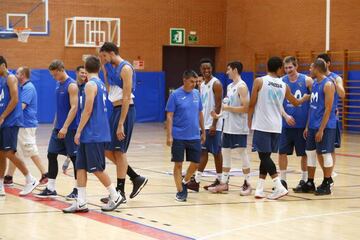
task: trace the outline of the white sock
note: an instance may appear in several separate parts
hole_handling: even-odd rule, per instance
[[[281,180],[282,180],[286,181],[286,170],[280,170],[280,176]]]
[[[264,189],[264,187],[265,179],[259,178],[256,189],[258,191],[263,191]]]
[[[185,178],[183,178],[182,181],[182,183],[186,185],[189,181],[185,181]]]
[[[77,198],[79,205],[81,205],[85,203],[86,203],[86,187],[79,187],[77,188],[78,190],[78,198]]]
[[[245,180],[248,184],[250,179],[250,174],[244,174],[244,175]]]
[[[195,177],[195,181],[198,183],[200,183],[202,176],[203,172],[197,171],[196,170]]]
[[[229,172],[223,172],[222,175],[221,179],[221,183],[225,184],[228,183],[229,177]]]
[[[283,186],[279,177],[277,177],[273,179],[274,184],[275,188],[282,188]]]
[[[115,188],[111,183],[108,187],[106,187],[110,195],[111,200],[115,200],[117,199],[119,195]]]
[[[217,173],[217,178],[220,182],[222,178],[222,173]]]
[[[49,177],[47,187],[50,191],[54,191],[55,189],[55,181],[57,180],[53,179],[50,179]]]
[[[302,171],[302,179],[300,179],[306,182],[308,179],[308,171]]]
[[[26,182],[27,183],[31,183],[32,182],[34,178],[31,174],[30,172],[25,176]]]

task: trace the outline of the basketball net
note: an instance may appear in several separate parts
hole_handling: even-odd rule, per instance
[[[31,32],[31,28],[26,28],[20,27],[22,28],[14,28],[14,32],[17,34],[18,40],[19,42],[23,42],[24,43],[28,42],[28,38]]]

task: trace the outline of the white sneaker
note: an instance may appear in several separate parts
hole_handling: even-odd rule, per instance
[[[287,195],[288,194],[288,190],[286,190],[286,188],[282,186],[283,187],[276,187],[273,191],[267,198],[270,200],[276,200],[282,197]]]
[[[34,178],[32,182],[28,183],[24,186],[24,188],[19,194],[20,196],[24,196],[29,194],[39,185],[39,181],[38,180]]]
[[[252,189],[250,183],[249,183],[245,180],[240,191],[240,195],[243,196],[247,196],[251,195]]]
[[[106,205],[101,207],[101,210],[106,212],[115,210],[120,204],[124,203],[124,199],[122,195],[118,191],[118,196],[116,200],[112,200],[111,197]]]
[[[76,201],[72,203],[72,205],[67,208],[62,209],[63,213],[85,213],[89,211],[89,210],[86,203],[82,204],[79,204],[78,201]]]
[[[256,189],[254,197],[257,199],[262,199],[266,197],[265,193],[264,193],[263,189]]]
[[[0,197],[5,197],[6,195],[4,186],[3,184],[0,188]]]

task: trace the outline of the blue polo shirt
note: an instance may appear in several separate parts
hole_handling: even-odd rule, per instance
[[[35,88],[32,82],[30,81],[26,81],[22,87],[21,95],[21,99],[22,103],[26,104],[26,106],[23,111],[24,120],[23,122],[24,126],[22,127],[27,128],[33,128],[38,126],[37,113],[37,93]]]

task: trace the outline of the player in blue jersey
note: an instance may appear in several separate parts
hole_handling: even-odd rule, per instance
[[[130,198],[134,198],[146,184],[148,180],[147,178],[140,176],[128,165],[127,156],[127,151],[130,143],[136,115],[134,100],[134,93],[136,85],[136,74],[131,64],[120,57],[118,47],[113,43],[105,42],[100,49],[100,56],[104,63],[105,82],[109,93],[108,99],[113,103],[113,111],[110,120],[111,142],[106,147],[106,157],[116,164],[117,168],[117,188],[125,199],[125,180],[126,174],[128,174],[133,184],[133,189],[130,195]],[[105,203],[108,201],[108,198],[102,198],[101,201]]]
[[[167,117],[167,145],[171,147],[172,158],[171,161],[174,162],[174,169],[173,171],[175,183],[177,190],[175,199],[178,201],[186,201],[188,193],[187,190],[187,185],[198,166],[200,162],[201,152],[201,144],[204,144],[206,136],[204,125],[203,109],[200,95],[198,90],[194,89],[195,87],[197,75],[194,71],[190,70],[183,73],[183,86],[175,90],[170,96],[166,105]],[[182,167],[184,159],[184,154],[186,154],[186,161],[191,161],[185,176],[182,180]],[[201,128],[201,136],[199,130]]]
[[[302,185],[302,192],[307,193],[314,193],[317,195],[326,195],[331,194],[331,176],[333,164],[332,154],[334,150],[336,130],[336,116],[335,111],[336,107],[333,103],[334,101],[335,87],[333,81],[328,77],[326,77],[326,63],[321,59],[316,59],[311,68],[311,73],[315,78],[312,88],[308,124],[308,131],[305,132],[306,142],[306,151],[308,159],[307,163],[308,167],[308,179],[306,184]],[[316,165],[316,158],[318,158],[319,163],[323,163],[324,167],[323,169],[324,177],[322,184],[317,188],[315,187],[314,180]]]
[[[75,141],[79,146],[76,165],[78,176],[77,180],[78,184],[78,196],[76,200],[70,207],[63,209],[64,213],[88,212],[86,201],[86,194],[87,172],[93,173],[106,188],[109,192],[110,198],[107,204],[100,209],[103,211],[111,211],[116,209],[119,205],[125,201],[120,192],[117,192],[105,170],[105,144],[111,141],[109,123],[107,117],[107,110],[106,105],[107,93],[105,85],[100,79],[98,75],[101,66],[99,58],[95,56],[90,56],[86,59],[85,68],[88,73],[89,80],[86,84],[82,97],[84,105],[79,124],[75,137]]]
[[[328,54],[324,53],[317,56],[318,58],[322,59],[326,62],[327,68],[326,76],[330,78],[333,82],[335,85],[336,90],[334,98],[334,103],[336,107],[337,122],[336,127],[336,128],[335,148],[332,154],[332,155],[334,162],[334,166],[335,164],[336,156],[335,151],[336,148],[340,148],[341,146],[341,123],[339,117],[338,104],[339,98],[344,99],[346,95],[344,86],[343,85],[343,80],[340,76],[335,73],[330,71],[331,60]],[[337,174],[333,171],[332,170],[332,175],[336,175]],[[331,181],[333,185],[333,181],[331,177]]]
[[[30,69],[24,66],[18,68],[16,72],[16,76],[20,85],[22,89],[20,93],[20,96],[23,113],[23,126],[19,128],[17,147],[17,156],[22,159],[31,158],[34,163],[39,170],[41,174],[40,184],[46,184],[48,180],[46,176],[46,172],[45,168],[42,163],[40,158],[38,148],[36,142],[36,132],[38,124],[37,115],[37,93],[35,87],[30,79]],[[14,181],[12,181],[14,173],[16,169],[15,165],[10,162],[8,170],[4,180],[4,185],[12,185]]]
[[[50,140],[48,150],[48,183],[46,188],[41,193],[36,195],[38,198],[50,198],[58,196],[55,189],[55,182],[58,172],[58,162],[57,158],[59,154],[66,156],[69,156],[75,167],[77,147],[74,142],[74,138],[77,126],[76,117],[78,106],[78,88],[76,82],[70,77],[68,75],[65,70],[64,63],[59,60],[53,60],[49,66],[49,70],[54,79],[58,82],[56,88],[56,106],[54,126]],[[74,177],[76,178],[76,173]]]
[[[303,137],[303,133],[306,127],[307,119],[309,108],[309,103],[308,101],[296,107],[287,100],[284,100],[283,108],[286,113],[285,117],[290,115],[295,121],[294,125],[288,123],[286,118],[284,118],[281,136],[280,135],[279,156],[280,177],[283,184],[287,186],[286,181],[286,174],[288,163],[287,155],[292,155],[295,147],[296,156],[301,157],[301,165],[302,177],[297,187],[292,190],[296,191],[308,180],[307,165],[307,159],[305,149],[306,145],[306,141]],[[310,94],[313,80],[305,75],[297,72],[298,64],[297,59],[292,56],[288,56],[283,59],[284,65],[284,69],[286,74],[282,79],[289,87],[292,93],[296,98],[301,99],[306,94]]]
[[[0,197],[5,196],[4,181],[4,177],[6,166],[6,158],[13,162],[16,167],[22,172],[26,179],[26,183],[23,190],[18,194],[22,195],[26,195],[32,192],[33,190],[39,183],[29,172],[25,165],[15,154],[17,150],[17,141],[19,129],[23,124],[23,115],[21,105],[21,99],[19,99],[19,95],[20,89],[18,85],[18,81],[15,76],[8,71],[6,59],[2,56],[0,56]]]

